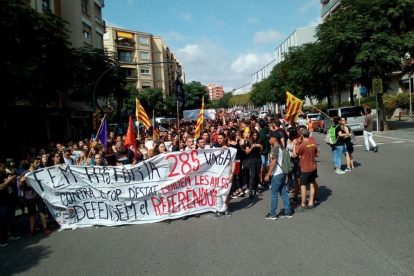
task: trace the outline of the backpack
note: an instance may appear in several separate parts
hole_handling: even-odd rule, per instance
[[[291,160],[290,155],[288,151],[279,146],[279,154],[281,149],[282,151],[282,163],[281,165],[277,163],[277,164],[282,170],[284,174],[288,174],[292,172],[294,167],[294,165],[292,161]]]
[[[336,137],[336,128],[339,126],[333,126],[333,125],[328,129],[325,140],[327,144],[332,145],[334,145],[337,141],[338,137]]]

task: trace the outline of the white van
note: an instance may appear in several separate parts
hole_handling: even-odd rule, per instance
[[[344,107],[334,108],[327,110],[326,114],[330,117],[333,118],[337,116],[342,117],[346,117],[348,126],[355,132],[362,132],[364,129],[364,118],[361,114],[361,111],[364,115],[365,113],[363,107],[359,106],[347,106],[349,107]],[[323,128],[325,135],[330,126],[333,125],[333,121],[327,117],[323,116]]]

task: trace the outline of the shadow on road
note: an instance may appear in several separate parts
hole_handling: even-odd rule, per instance
[[[329,196],[333,195],[332,194],[332,190],[330,189],[325,186],[319,186],[319,197],[321,201],[322,202],[328,200]]]
[[[239,201],[230,201],[229,207],[230,207],[231,212],[235,212],[243,209],[247,209],[252,207],[262,200],[264,200],[260,197],[256,196],[252,199],[249,199],[247,195],[243,200]],[[266,193],[265,194],[266,196]]]

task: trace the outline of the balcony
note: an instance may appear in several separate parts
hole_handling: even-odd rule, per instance
[[[50,6],[48,2],[44,1],[42,1],[42,10],[49,13],[52,13],[52,9],[51,11]]]
[[[324,17],[326,13],[332,9],[339,1],[340,3],[340,0],[330,0],[329,3],[326,4],[326,6],[322,8],[321,13],[321,17]]]
[[[137,44],[133,41],[131,41],[123,39],[117,39],[116,42],[116,46],[120,48],[124,48],[128,50],[135,50],[135,45]]]

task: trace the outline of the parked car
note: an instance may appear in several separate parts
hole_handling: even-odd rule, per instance
[[[257,117],[259,116],[259,113],[257,111],[253,111],[252,110],[251,115],[253,115]]]
[[[342,117],[346,117],[347,119],[348,126],[355,132],[362,132],[364,129],[364,118],[361,114],[361,111],[364,115],[365,113],[363,107],[359,106],[347,106],[349,107],[344,107],[334,108],[327,110],[327,115],[332,118],[338,116]],[[333,126],[333,121],[324,115],[323,126],[323,130],[325,134],[332,124]]]
[[[324,120],[323,115],[319,114],[317,114],[317,116],[310,119],[313,121],[313,131],[316,132],[322,133],[324,130],[323,131],[323,126]]]
[[[307,118],[312,119],[310,120],[315,121],[318,116],[322,115],[318,113],[309,113],[305,115],[307,115]]]
[[[268,113],[267,111],[261,111],[259,117],[259,118],[263,119],[266,118],[266,117]]]

